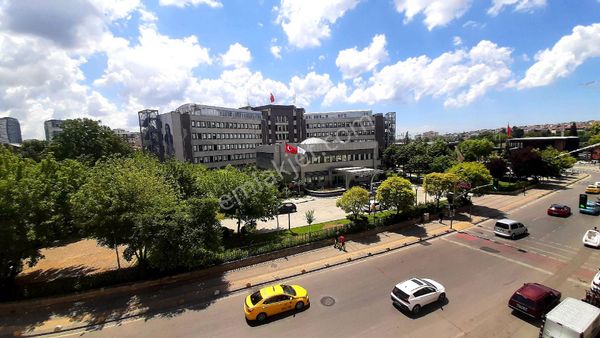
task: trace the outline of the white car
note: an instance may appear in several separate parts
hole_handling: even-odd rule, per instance
[[[591,287],[590,285],[592,291],[600,292],[600,268],[599,270],[594,277],[591,283]]]
[[[446,296],[444,286],[437,282],[430,279],[418,278],[411,278],[396,285],[391,293],[391,298],[394,304],[398,305],[403,309],[416,314],[420,311],[422,307],[431,303],[438,301],[441,303],[445,302]]]
[[[587,231],[584,235],[582,240],[584,245],[593,247],[598,248],[600,247],[600,232],[594,229],[592,229]]]

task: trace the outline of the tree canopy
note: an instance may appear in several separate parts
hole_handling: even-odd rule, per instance
[[[376,196],[378,201],[380,201],[383,205],[395,208],[397,213],[410,209],[415,202],[415,193],[412,188],[412,184],[406,179],[399,177],[391,177],[384,180],[378,188]]]
[[[369,192],[365,189],[361,187],[355,186],[346,191],[336,202],[336,206],[342,209],[345,213],[350,213],[356,218],[362,211],[363,207],[369,203]]]
[[[439,201],[442,196],[448,193],[453,191],[455,187],[459,180],[459,176],[453,173],[431,173],[426,175],[423,182],[423,187],[427,194],[433,195],[436,202],[436,206],[440,207],[439,206]]]
[[[453,166],[447,172],[456,174],[461,182],[466,182],[470,183],[471,187],[473,188],[491,183],[492,177],[489,171],[484,164],[477,162],[463,162]]]
[[[65,120],[62,132],[54,137],[48,148],[55,156],[58,160],[69,159],[78,159],[92,164],[103,157],[119,154],[122,155],[130,155],[133,149],[120,137],[113,132],[109,127],[101,125],[98,121],[85,118],[77,119]]]

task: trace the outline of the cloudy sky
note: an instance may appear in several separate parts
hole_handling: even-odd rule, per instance
[[[232,107],[267,104],[271,92],[278,104],[297,104],[309,112],[355,109],[371,109],[375,112],[397,111],[399,133],[432,130],[444,132],[548,122],[600,119],[600,0],[227,0],[0,0],[0,115],[19,118],[24,139],[43,138],[43,121],[52,118],[90,117],[114,128],[138,130],[137,111],[153,107],[165,113],[187,102]]]

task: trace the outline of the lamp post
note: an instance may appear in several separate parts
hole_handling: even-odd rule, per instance
[[[418,205],[418,186],[415,186],[415,207],[419,206]]]

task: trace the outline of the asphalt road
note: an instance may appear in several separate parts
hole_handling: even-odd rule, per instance
[[[163,317],[158,316],[148,320],[136,319],[126,321],[117,326],[107,325],[101,331],[87,332],[82,336],[129,337],[133,336],[158,337],[361,337],[537,337],[539,323],[514,314],[506,306],[509,297],[523,282],[540,282],[560,290],[564,296],[582,297],[591,277],[600,265],[600,256],[596,250],[583,247],[580,242],[584,232],[593,226],[600,226],[600,218],[577,213],[578,195],[589,181],[600,181],[600,174],[595,173],[592,177],[520,208],[504,216],[521,221],[528,226],[531,235],[514,241],[497,238],[490,232],[494,221],[489,221],[464,233],[450,235],[398,251],[292,279],[286,283],[300,284],[308,289],[311,297],[311,307],[300,313],[282,316],[257,326],[249,325],[244,319],[242,305],[246,293],[237,293],[217,300],[202,310],[191,310]],[[442,283],[447,289],[448,303],[426,307],[418,317],[404,314],[391,304],[389,293],[395,284],[413,276],[432,278]],[[554,202],[567,203],[574,211],[573,215],[565,219],[546,216],[546,208]],[[322,305],[321,300],[325,297],[332,297],[336,302],[331,306]],[[61,335],[81,335],[80,331],[61,333]]]

